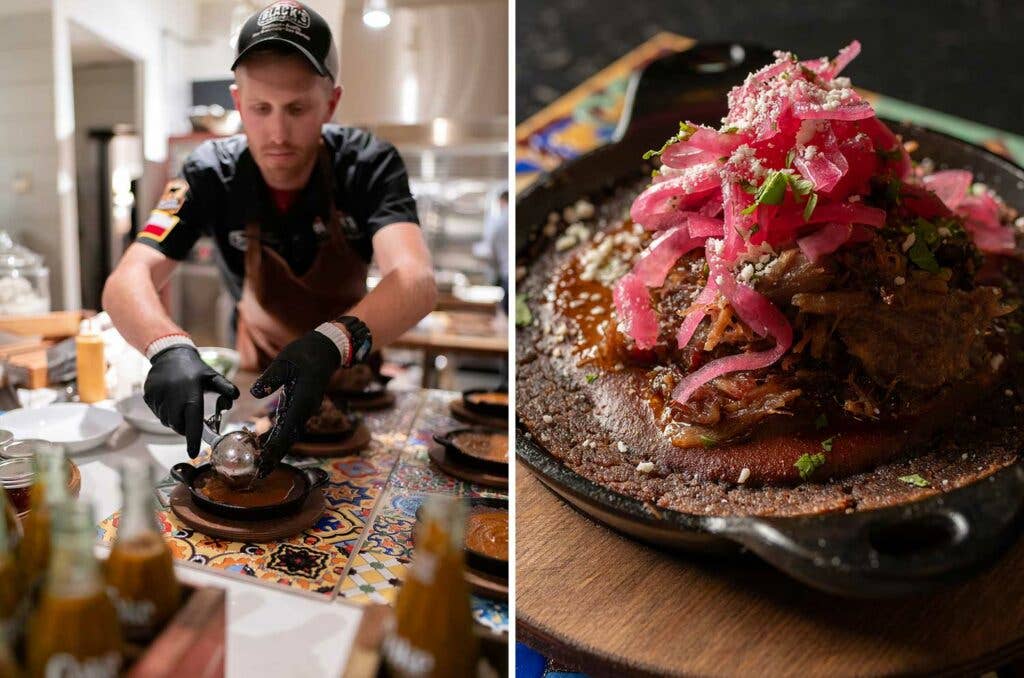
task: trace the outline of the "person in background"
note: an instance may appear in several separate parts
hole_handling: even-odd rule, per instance
[[[504,310],[507,316],[509,310],[508,287],[508,262],[509,254],[508,231],[508,200],[509,194],[507,190],[499,195],[497,202],[496,209],[491,211],[484,223],[483,239],[474,248],[474,253],[478,256],[485,257],[489,259],[494,269],[495,277],[494,283],[501,287],[504,293]]]
[[[144,387],[144,400],[163,423],[186,437],[189,456],[198,454],[203,420],[203,393],[209,390],[234,400],[240,391],[202,361],[189,335],[174,323],[161,306],[157,293],[202,235],[212,237],[222,278],[237,302],[237,345],[244,369],[263,370],[250,392],[260,399],[283,387],[277,425],[263,438],[263,474],[276,465],[319,404],[333,374],[365,359],[371,348],[392,342],[434,308],[436,293],[431,258],[420,229],[404,163],[394,147],[364,131],[328,123],[342,97],[337,53],[329,26],[315,11],[297,1],[281,0],[255,13],[243,24],[237,42],[231,97],[242,118],[245,134],[203,143],[185,160],[180,177],[171,181],[148,221],[105,284],[102,303],[125,340],[147,356],[153,364]],[[381,282],[368,294],[365,277],[371,260],[379,267]]]

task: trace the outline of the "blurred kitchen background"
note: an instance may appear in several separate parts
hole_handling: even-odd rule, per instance
[[[268,3],[243,0],[2,0],[0,6],[0,330],[57,338],[53,323],[76,328],[80,309],[98,310],[103,281],[188,153],[204,140],[241,131],[228,91],[233,50],[229,38],[249,14]],[[508,8],[505,0],[308,0],[308,4],[331,23],[341,56],[341,79],[345,92],[335,122],[367,128],[396,145],[405,159],[442,291],[437,311],[386,353],[387,369],[402,382],[462,389],[501,382],[507,357],[507,318],[498,279],[505,274],[483,241],[485,223],[499,224],[504,215],[499,196],[508,186]],[[216,273],[211,243],[200,241],[164,291],[165,306],[200,345],[227,346],[232,302]]]

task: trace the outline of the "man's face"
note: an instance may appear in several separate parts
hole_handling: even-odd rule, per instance
[[[322,125],[330,120],[341,94],[341,87],[330,88],[324,79],[316,74],[299,56],[255,55],[236,68],[236,84],[231,89],[233,99],[242,119],[251,152],[265,179],[272,187],[282,189],[299,189],[305,184],[316,157]]]

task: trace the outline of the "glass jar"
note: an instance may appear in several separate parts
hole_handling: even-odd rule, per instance
[[[21,458],[19,459],[8,459],[0,462],[0,486],[5,490],[9,500],[20,517],[29,509],[30,502],[31,487],[35,479],[35,473],[31,458]]]
[[[37,439],[25,439],[8,442],[6,445],[0,443],[0,460],[7,459],[27,459],[31,460],[35,454],[35,450],[39,448],[40,444],[47,444],[47,442]]]
[[[0,315],[36,315],[50,312],[49,270],[44,264],[43,256],[29,249],[16,243],[6,231],[0,231]]]

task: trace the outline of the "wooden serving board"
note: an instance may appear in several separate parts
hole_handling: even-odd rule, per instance
[[[323,491],[319,488],[314,488],[299,511],[289,516],[263,520],[242,520],[226,518],[205,511],[196,506],[188,490],[179,483],[170,495],[170,508],[179,519],[190,527],[209,536],[248,542],[266,542],[279,540],[294,536],[313,525],[323,512],[325,503]]]
[[[885,601],[851,600],[824,594],[805,587],[751,556],[730,558],[705,555],[670,555],[625,538],[573,510],[550,491],[521,463],[517,469],[517,561],[516,610],[518,639],[549,657],[594,675],[809,676],[981,674],[1024,657],[1024,538],[1020,539],[993,567],[962,584],[928,595]]]

